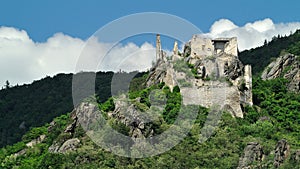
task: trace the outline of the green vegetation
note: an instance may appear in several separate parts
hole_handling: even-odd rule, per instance
[[[22,168],[42,168],[41,163],[44,165],[54,164],[62,159],[63,155],[59,154],[55,155],[48,152],[49,147],[53,141],[59,139],[60,134],[64,129],[70,122],[69,114],[63,115],[54,119],[55,125],[48,131],[47,127],[51,126],[48,124],[38,128],[34,128],[27,132],[23,137],[22,141],[19,142],[11,146],[7,146],[0,149],[0,168],[9,168],[7,169],[14,168],[18,162]],[[29,138],[37,138],[41,134],[45,134],[46,138],[43,142],[38,144],[33,147],[29,148],[25,145],[29,140]],[[21,152],[22,149],[26,154],[18,157],[13,156],[16,153]],[[54,158],[48,158],[52,156]],[[52,166],[55,167],[55,165]]]
[[[180,85],[180,86],[185,87],[192,87],[192,83],[187,81],[184,79],[180,79],[178,80],[177,80]]]
[[[286,86],[287,80],[279,78],[272,80],[267,81],[263,81],[260,79],[256,79],[254,82],[253,96],[254,94],[253,100],[254,104],[262,108],[260,114],[264,115],[268,114],[276,120],[278,127],[282,128],[290,132],[300,132],[300,96],[296,94],[292,93],[288,91]]]
[[[233,84],[228,77],[219,77],[217,80],[221,82],[225,82],[229,84],[229,86],[233,86]]]
[[[72,94],[72,74],[59,74],[51,78],[52,77],[47,77],[38,81],[36,81],[29,85],[15,86],[12,87],[7,80],[4,90],[0,90],[0,147],[13,144],[21,140],[22,136],[33,127],[38,127],[50,122],[54,118],[72,110],[73,109]],[[117,79],[113,84],[114,88],[120,91],[124,91],[128,90],[129,86],[124,85],[124,81],[136,74],[136,77],[143,77],[144,73],[133,72],[131,73],[118,73],[114,74],[113,72],[99,72],[96,74],[95,85],[95,89],[97,100],[100,103],[104,102],[111,97],[111,86],[112,78]],[[134,84],[131,88],[139,89],[144,87],[139,83],[144,80],[136,78],[137,83],[131,83]],[[84,72],[76,75],[76,76],[89,77],[94,77],[96,73]]]
[[[173,64],[174,70],[176,70],[176,71],[185,73],[187,77],[191,78],[193,77],[193,73],[191,71],[189,67],[189,65],[187,65],[187,63],[183,60],[176,60]]]
[[[186,138],[179,144],[169,151],[157,156],[139,159],[134,159],[117,156],[104,150],[96,145],[85,135],[83,130],[78,126],[73,136],[63,134],[64,128],[71,123],[69,115],[63,115],[54,120],[56,125],[49,131],[47,130],[48,124],[42,127],[31,129],[27,134],[23,136],[23,141],[13,145],[0,149],[0,168],[12,168],[18,166],[21,168],[50,168],[89,168],[236,168],[238,164],[239,160],[247,143],[253,141],[258,142],[262,145],[267,156],[264,165],[271,169],[273,164],[267,160],[274,160],[271,154],[278,140],[285,138],[291,146],[292,152],[300,148],[299,123],[300,98],[299,95],[288,92],[285,84],[287,80],[281,79],[276,79],[268,81],[263,81],[260,79],[254,79],[253,86],[254,107],[245,107],[246,114],[244,119],[234,118],[229,113],[223,113],[221,119],[212,136],[206,141],[202,143],[198,142],[200,137],[201,131],[209,113],[209,109],[199,107],[197,119],[192,129]],[[162,83],[151,87],[138,90],[131,90],[131,99],[140,98],[142,104],[148,107],[150,104],[149,96],[152,91],[161,90],[167,99],[166,106],[162,114],[163,118],[163,122],[154,122],[155,133],[159,134],[173,124],[181,105],[180,88],[176,87],[172,91]],[[75,151],[64,154],[57,153],[55,154],[47,152],[49,147],[54,141],[74,137],[80,138],[81,146]],[[129,129],[123,124],[117,121],[110,120],[109,124],[115,129],[121,133],[128,135]],[[39,136],[40,134],[44,134],[48,137],[44,141],[31,148],[25,148],[28,141]],[[113,110],[114,105],[111,98],[105,102],[98,105],[102,110],[109,111]],[[297,164],[287,158],[282,168],[291,168]],[[18,152],[25,149],[25,154],[15,157],[11,155]],[[154,93],[153,97],[162,98],[161,92]],[[268,117],[267,120],[259,120],[263,117]],[[212,128],[207,125],[207,129]]]
[[[295,33],[289,36],[281,36],[273,37],[272,41],[268,42],[266,42],[263,46],[255,48],[255,49],[246,50],[239,53],[239,58],[244,64],[248,64],[252,65],[253,75],[257,75],[262,72],[267,65],[272,62],[272,58],[277,58],[283,50],[285,50],[293,54],[299,55],[300,53],[300,30],[297,30]]]
[[[193,64],[187,63],[188,67],[190,68],[193,75],[196,79],[200,79],[201,78],[198,74],[197,70]]]
[[[293,43],[293,44],[288,47],[287,52],[300,56],[300,41],[296,42]]]
[[[176,71],[185,73],[188,78],[194,78],[198,79],[200,78],[197,72],[197,70],[194,66],[193,64],[188,63],[183,60],[176,60],[173,65],[174,65],[174,68]]]
[[[21,140],[22,136],[32,127],[36,127],[41,126],[50,121],[55,117],[67,112],[71,111],[73,107],[72,104],[71,92],[72,76],[71,74],[59,74],[52,78],[51,77],[47,77],[41,80],[33,82],[31,85],[16,86],[7,88],[0,91],[0,147],[11,144],[15,143]]]
[[[212,61],[213,61],[217,58],[216,57],[215,55],[210,55],[212,56],[207,56],[206,59],[208,59]]]
[[[178,86],[175,86],[172,93],[171,91],[170,93],[170,89],[167,87],[164,88],[164,93],[166,94],[167,102],[166,106],[163,112],[163,117],[165,121],[169,124],[173,124],[177,117],[179,110],[180,112],[181,102],[181,97],[180,90]]]

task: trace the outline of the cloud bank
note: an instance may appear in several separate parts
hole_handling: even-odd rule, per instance
[[[10,27],[0,27],[0,90],[7,79],[12,85],[29,83],[47,76],[52,76],[59,73],[74,73],[78,59],[81,54],[83,49],[88,57],[94,57],[103,56],[107,53],[105,51],[109,51],[106,57],[105,64],[103,64],[97,68],[105,71],[114,70],[132,71],[135,70],[145,70],[151,67],[151,64],[155,57],[155,48],[150,44],[146,42],[140,46],[138,46],[133,43],[129,43],[125,45],[119,44],[111,48],[111,44],[106,43],[102,43],[92,38],[89,42],[76,38],[60,33],[55,34],[46,41],[41,43],[33,41],[28,35],[26,31]],[[89,71],[94,71],[97,67],[93,66],[89,66]],[[84,58],[88,60],[93,58]]]
[[[104,51],[109,50],[112,45],[107,43],[103,43],[99,40],[91,38],[87,46],[86,43],[87,41],[60,33],[55,34],[44,42],[34,42],[30,37],[25,30],[21,30],[11,27],[0,27],[0,87],[4,85],[6,80],[9,80],[13,85],[18,84],[30,83],[34,80],[40,79],[46,76],[52,76],[58,73],[74,73],[78,59],[83,49],[89,57],[96,57],[100,55],[105,55]],[[248,49],[263,45],[266,38],[269,42],[273,36],[282,35],[288,35],[296,30],[300,28],[300,22],[275,24],[270,18],[265,19],[239,26],[227,19],[221,19],[217,21],[211,26],[210,31],[205,34],[214,37],[230,37],[234,36],[238,37],[239,49],[242,50]],[[93,70],[122,70],[126,71],[139,70],[145,70],[150,68],[151,64],[155,57],[155,47],[151,44],[146,42],[139,46],[133,43],[123,44],[119,44],[113,47],[108,54],[103,63],[98,69],[92,64]]]
[[[270,18],[266,18],[266,19],[253,22],[254,23],[248,23],[243,26],[237,26],[231,21],[227,19],[221,19],[217,21],[210,27],[210,33],[205,34],[214,38],[219,37],[232,37],[234,36],[238,38],[238,45],[240,51],[257,47],[263,45],[264,40],[271,41],[272,37],[277,36],[278,34],[283,36],[288,35],[292,32],[294,32],[298,29],[300,29],[300,22],[288,23],[283,23],[275,24]]]

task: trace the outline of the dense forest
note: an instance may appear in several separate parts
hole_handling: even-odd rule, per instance
[[[52,119],[68,112],[72,111],[73,107],[72,96],[72,78],[73,74],[59,74],[53,77],[46,77],[40,80],[36,81],[29,85],[27,84],[19,86],[11,86],[7,85],[4,89],[0,90],[0,147],[1,147],[15,143],[21,140],[22,136],[31,128],[41,126],[52,121]],[[95,86],[95,90],[97,97],[99,103],[107,100],[111,95],[111,86],[112,76],[116,79],[126,78],[128,76],[136,75],[137,77],[142,75],[142,73],[135,72],[129,73],[118,73],[114,74],[113,72],[98,72],[96,75]],[[95,76],[95,73],[90,73],[87,72],[76,74],[78,76],[89,74],[89,76]],[[126,86],[119,84],[118,88],[126,88]]]
[[[288,52],[296,55],[300,55],[300,30],[297,30],[297,31],[289,36],[281,36],[283,35],[274,36],[270,42],[265,41],[264,45],[263,46],[248,50],[243,51],[239,53],[239,58],[244,64],[248,64],[252,65],[252,70],[254,75],[257,75],[263,71],[266,66],[278,57],[281,53]]]
[[[278,140],[285,138],[291,147],[291,155],[300,148],[300,116],[299,112],[300,108],[300,96],[296,94],[288,92],[285,84],[286,80],[282,79],[278,79],[267,81],[263,81],[259,79],[254,79],[254,101],[255,105],[252,107],[245,107],[246,114],[244,119],[236,118],[232,117],[229,113],[224,112],[219,123],[212,136],[205,142],[199,144],[200,132],[208,115],[209,109],[198,107],[198,116],[192,129],[188,135],[184,140],[169,151],[157,156],[139,159],[120,157],[103,149],[97,145],[86,135],[81,127],[77,127],[72,135],[67,135],[63,132],[68,124],[73,123],[69,114],[60,116],[54,119],[56,125],[49,131],[49,123],[41,127],[32,129],[23,136],[23,141],[17,143],[12,146],[7,146],[0,150],[0,166],[3,168],[11,168],[16,165],[22,168],[63,168],[167,168],[237,168],[241,156],[247,143],[252,142],[257,142],[261,144],[266,155],[265,160],[258,166],[263,166],[266,168],[273,168],[274,148]],[[131,87],[130,97],[134,99],[136,97],[141,97],[143,106],[147,106],[148,102],[148,95],[151,90],[162,89],[167,96],[168,101],[163,114],[163,119],[154,127],[156,135],[172,124],[178,110],[178,104],[181,98],[179,88],[172,92],[162,84],[148,88],[136,89]],[[65,154],[59,153],[50,153],[48,150],[53,142],[58,142],[72,138],[80,138],[80,147],[74,151]],[[26,148],[26,143],[42,134],[46,134],[46,139],[42,142],[33,147]],[[104,113],[114,109],[114,104],[109,100],[103,103],[99,103],[99,106]],[[300,163],[295,161],[289,157],[280,168],[297,168]],[[115,123],[111,118],[112,127],[125,135],[129,135],[128,130],[119,123]],[[18,156],[12,154],[25,150],[26,154]],[[137,85],[138,80],[131,85]],[[207,126],[208,131],[213,126]]]
[[[12,87],[7,87],[0,91],[0,134],[1,138],[0,145],[1,147],[19,141],[24,133],[29,130],[30,127],[34,127],[41,126],[46,123],[51,121],[55,117],[72,110],[71,90],[72,74],[59,74],[52,78],[49,77],[36,81],[29,85],[16,86]]]

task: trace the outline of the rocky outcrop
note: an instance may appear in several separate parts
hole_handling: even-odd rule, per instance
[[[178,53],[178,44],[176,40],[174,43],[173,51],[173,55],[177,55]]]
[[[215,105],[225,108],[227,111],[231,112],[233,116],[239,117],[243,117],[241,105],[252,105],[252,81],[251,66],[248,65],[244,66],[239,60],[236,52],[237,48],[236,38],[211,40],[212,39],[193,36],[193,38],[186,44],[182,55],[177,54],[174,52],[170,58],[166,58],[161,52],[160,39],[157,39],[157,54],[158,58],[150,71],[146,84],[149,88],[149,86],[163,82],[172,90],[176,85],[180,87],[184,100],[190,100],[191,103],[198,104],[205,107],[209,107]],[[174,51],[179,50],[175,42]]]
[[[278,142],[275,149],[274,166],[274,167],[278,168],[287,158],[290,152],[290,147],[286,140],[283,139],[279,141]]]
[[[250,169],[254,167],[250,165],[252,164],[255,163],[261,163],[263,161],[264,157],[264,153],[262,147],[259,143],[254,142],[249,142],[244,150],[244,153],[242,157],[240,159],[239,164],[237,169]]]
[[[139,99],[135,100],[136,104],[133,103],[129,101],[128,100],[125,96],[126,95],[122,95],[114,100],[115,104],[115,110],[109,115],[112,117],[116,119],[130,129],[128,135],[134,140],[138,138],[144,138],[153,136],[154,131],[151,127],[151,121],[155,120],[153,114],[145,112],[141,112],[140,108],[136,105],[140,105]]]
[[[76,127],[80,124],[81,127],[86,131],[93,130],[97,130],[97,127],[100,127],[100,125],[94,125],[100,123],[98,122],[101,118],[102,120],[100,112],[101,113],[98,109],[97,104],[92,101],[86,101],[88,102],[84,102],[79,105],[72,111],[71,116],[75,118],[73,118],[73,123],[68,126],[65,131],[67,131],[68,127],[73,128],[70,126]],[[76,125],[74,124],[75,122],[76,120]]]
[[[56,142],[54,142],[48,149],[49,152],[52,153],[58,153],[59,147],[60,149],[60,144]]]
[[[52,121],[47,129],[48,129],[48,132],[51,132],[55,126],[56,124],[56,122],[54,121]]]
[[[65,133],[69,133],[73,134],[77,125],[79,124],[77,123],[78,119],[76,113],[72,112],[74,113],[71,113],[71,115],[72,123],[68,125],[64,131]]]
[[[300,92],[300,57],[292,54],[286,54],[284,55],[279,57],[274,61],[269,64],[262,74],[261,78],[264,80],[268,80],[273,79],[280,77],[281,77],[285,78],[289,80],[288,86],[289,90],[296,92]]]
[[[42,142],[42,140],[43,142],[46,137],[46,135],[40,135],[38,138],[34,139],[31,141],[27,143],[26,144],[27,147],[32,147],[37,144]]]
[[[244,154],[240,157],[239,164],[237,168],[238,169],[242,169],[263,168],[279,168],[285,165],[287,161],[296,165],[300,164],[300,150],[295,150],[290,153],[290,147],[288,143],[285,139],[281,139],[283,140],[278,141],[275,147],[274,151],[272,151],[269,155],[274,155],[274,159],[272,160],[271,158],[267,157],[268,155],[264,154],[263,148],[260,144],[256,142],[252,142],[248,143],[244,150]],[[270,160],[265,160],[268,159]]]
[[[233,59],[232,61],[228,63],[229,62],[225,62],[224,67],[224,72],[225,76],[233,80],[234,80],[243,75],[243,71],[244,65],[237,59]]]
[[[170,87],[170,88],[172,92],[173,87],[177,85],[176,82],[174,75],[174,72],[172,64],[167,60],[165,52],[161,50],[161,46],[160,37],[161,36],[157,35],[156,46],[156,57],[157,59],[155,63],[151,69],[148,77],[146,81],[146,86],[149,87],[149,86],[163,82],[165,82],[166,85]],[[174,50],[178,52],[178,47],[175,42],[174,46]],[[175,54],[173,54],[177,56],[179,55]]]
[[[83,102],[72,111],[70,115],[71,121],[71,122],[63,131],[58,137],[60,139],[56,139],[48,149],[49,152],[54,153],[65,153],[67,152],[76,150],[80,144],[80,140],[77,138],[72,138],[74,135],[76,128],[80,125],[86,129],[87,129],[92,121],[91,119],[95,117],[94,109],[95,110],[96,110],[94,105],[86,102]],[[53,120],[48,128],[48,132],[51,132],[55,126],[57,124]],[[90,111],[85,111],[84,107],[89,109],[85,109]]]
[[[64,142],[62,146],[59,148],[58,152],[61,153],[65,153],[67,152],[76,150],[76,149],[80,143],[80,140],[77,138],[72,138],[74,139],[70,139]]]
[[[165,84],[166,85],[170,87],[170,88],[172,92],[173,86],[174,88],[177,84],[176,81],[175,72],[172,64],[166,61],[160,60],[159,60],[156,65],[152,68],[146,81],[146,86],[149,87],[155,84],[158,84],[164,82]]]
[[[35,145],[40,143],[44,141],[46,137],[46,135],[41,135],[39,136],[35,139],[31,140],[30,142],[26,143],[26,147],[28,148],[22,149],[22,150],[18,152],[13,155],[15,157],[21,156],[25,154],[26,154],[26,150],[29,148],[34,147]]]
[[[27,148],[23,149],[22,150],[18,152],[13,155],[15,157],[21,156],[25,154],[26,154],[26,150],[29,148],[34,147],[35,145],[40,143],[44,141],[46,137],[46,135],[41,135],[35,139],[31,140],[30,142],[26,143]]]
[[[295,163],[299,163],[300,165],[300,150],[296,150],[291,156],[291,160]]]
[[[187,42],[184,47],[183,56],[183,57],[187,57],[191,55],[191,42]]]
[[[157,61],[155,65],[151,68],[149,75],[146,81],[146,86],[148,87],[152,85],[161,83],[166,76],[167,72],[166,71],[166,63],[164,61],[160,60],[158,61]]]
[[[61,143],[56,142],[51,145],[48,149],[49,152],[52,153],[66,153],[71,151],[75,151],[78,147],[80,143],[80,140],[77,138],[71,138],[73,139],[69,139],[62,143],[62,145],[59,144]]]

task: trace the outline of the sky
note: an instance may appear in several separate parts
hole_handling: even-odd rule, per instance
[[[67,0],[63,1],[55,0],[47,0],[43,1],[33,0],[22,1],[11,0],[0,2],[0,87],[4,85],[6,80],[9,80],[13,85],[18,84],[31,83],[32,81],[40,79],[48,75],[52,76],[58,73],[70,73],[74,72],[78,59],[88,39],[100,28],[117,19],[131,14],[143,12],[158,12],[171,14],[187,20],[196,26],[204,33],[212,37],[227,36],[237,36],[240,50],[248,49],[262,45],[265,39],[269,40],[276,34],[289,35],[290,32],[300,28],[300,13],[299,11],[300,1],[285,1],[275,0],[271,1],[261,0],[244,1],[240,0],[190,1],[175,1],[167,0],[161,1],[157,0],[147,1],[134,0],[126,1],[117,0],[104,1],[90,0],[85,2],[77,0]],[[111,50],[109,58],[114,58],[107,61],[116,63],[114,56],[120,56],[124,58],[129,56],[134,59],[135,63],[142,63],[142,67],[146,68],[150,66],[155,54],[154,41],[150,41],[148,36],[144,42],[142,37],[139,41],[130,39],[121,44],[117,45]],[[100,40],[94,42],[90,52],[99,53],[108,49],[112,46]],[[169,51],[172,45],[166,44],[165,46]],[[133,65],[129,65],[133,69],[140,68]],[[152,21],[154,26],[156,21]]]

